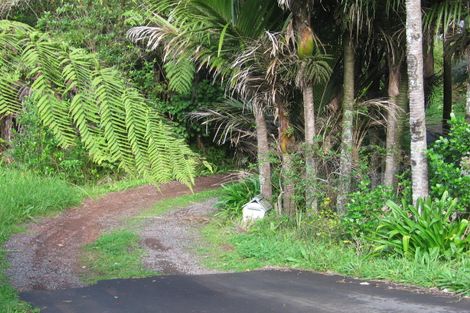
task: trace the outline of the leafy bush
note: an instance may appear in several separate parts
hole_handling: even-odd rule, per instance
[[[91,161],[82,143],[78,141],[76,145],[67,149],[60,148],[58,142],[50,132],[42,126],[37,113],[33,106],[28,103],[26,109],[18,119],[18,123],[22,126],[15,134],[10,148],[7,152],[12,158],[16,167],[30,171],[42,176],[58,176],[62,179],[66,180],[75,184],[83,184],[97,181],[103,177],[111,175],[114,172],[120,173],[116,166],[108,164],[97,165]]]
[[[434,197],[437,197],[447,191],[451,197],[458,199],[457,207],[461,211],[470,211],[470,194],[467,187],[470,186],[470,125],[462,118],[453,117],[451,121],[451,130],[447,137],[442,137],[433,144],[432,148],[428,151],[428,155],[430,170],[430,178],[431,192]]]
[[[390,189],[383,186],[379,186],[374,189],[370,190],[370,184],[368,181],[364,181],[359,184],[359,190],[349,195],[349,201],[346,207],[347,208],[347,212],[342,219],[343,231],[348,238],[358,238],[369,235],[375,231],[378,225],[380,218],[384,213],[383,209],[386,201],[393,198],[393,194]]]
[[[470,228],[468,220],[464,219],[456,219],[456,200],[449,198],[446,192],[441,199],[435,200],[428,199],[419,201],[416,207],[407,205],[399,205],[389,200],[386,205],[391,209],[390,213],[381,219],[377,229],[376,238],[373,239],[376,251],[394,253],[409,257],[414,256],[416,257],[425,254],[447,259],[452,259],[462,255],[468,254],[470,247]],[[422,208],[420,213],[418,208]]]
[[[242,207],[255,196],[260,193],[260,187],[259,180],[257,176],[252,176],[239,183],[234,183],[223,186],[222,190],[217,207],[221,210],[220,214],[221,214],[228,218],[235,218],[241,216],[242,212]]]

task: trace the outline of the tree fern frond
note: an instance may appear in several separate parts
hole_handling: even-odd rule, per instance
[[[73,95],[70,104],[70,115],[80,134],[80,138],[93,160],[99,164],[105,161],[112,161],[105,140],[100,131],[100,120],[99,111],[92,96],[92,84],[94,67],[96,64],[95,60],[82,50],[74,50],[69,53],[69,58],[61,64],[64,66],[63,73],[64,80],[67,86],[65,93],[69,93]]]
[[[18,86],[17,86],[16,82],[18,78],[14,74],[13,76],[10,74],[0,70],[0,116],[11,115],[20,112],[22,106],[19,100]]]
[[[128,171],[135,171],[134,166],[133,157],[129,147],[130,144],[127,139],[127,131],[125,123],[125,113],[124,108],[120,105],[122,97],[122,93],[125,88],[116,78],[116,73],[110,69],[102,69],[96,73],[96,76],[92,82],[96,95],[95,101],[99,108],[103,133],[113,161],[119,162],[121,167]]]
[[[7,21],[0,21],[0,66],[0,117],[19,112],[22,108],[22,97],[18,93],[20,83],[29,85],[30,92],[27,96],[37,108],[37,113],[42,122],[51,132],[63,147],[74,145],[78,136],[95,162],[116,162],[122,168],[131,173],[153,178],[157,182],[165,182],[175,179],[190,186],[194,181],[195,158],[188,146],[181,140],[174,136],[171,127],[165,124],[162,119],[146,102],[136,89],[130,87],[116,70],[109,68],[101,68],[96,57],[82,50],[74,49],[55,43],[46,36],[33,30],[25,25]],[[187,81],[191,81],[195,69],[188,64],[180,65],[180,70],[186,65],[184,72],[174,73],[177,89],[188,88]],[[19,72],[27,74],[20,77]]]
[[[195,68],[193,63],[188,59],[181,59],[176,61],[167,62],[164,66],[166,73],[166,75],[169,81],[169,86],[170,90],[177,92],[181,94],[188,94],[191,90],[191,88],[195,73]]]
[[[151,171],[148,153],[148,143],[146,139],[146,126],[145,119],[141,118],[147,116],[149,110],[147,106],[142,105],[145,101],[137,92],[136,90],[130,89],[126,89],[122,96],[122,100],[126,113],[126,123],[128,134],[128,139],[133,154],[134,154],[136,166],[139,174],[146,176]]]
[[[167,136],[163,124],[156,114],[156,112],[149,111],[147,117],[147,125],[146,138],[148,142],[148,148],[150,164],[152,171],[152,178],[157,182],[164,182],[169,180],[172,176],[172,161],[167,154],[168,149],[167,148],[169,138]]]

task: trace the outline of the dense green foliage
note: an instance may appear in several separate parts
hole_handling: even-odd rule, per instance
[[[23,113],[18,117],[17,122],[22,126],[19,130],[15,132],[9,148],[5,153],[7,159],[11,160],[11,167],[20,168],[46,177],[56,176],[72,183],[81,185],[88,184],[93,184],[107,177],[112,177],[117,179],[124,174],[115,164],[104,162],[100,165],[93,163],[82,143],[77,139],[75,145],[66,149],[61,148],[59,144],[52,134],[41,123],[34,106],[28,104]]]
[[[468,189],[470,185],[470,124],[463,119],[454,117],[451,121],[451,130],[447,137],[442,137],[434,143],[428,153],[430,169],[430,175],[431,191],[434,197],[438,197],[447,191],[451,197],[459,199],[457,205],[459,210],[468,214],[470,210],[470,193]]]
[[[386,208],[385,204],[387,200],[394,198],[393,193],[387,188],[383,186],[379,186],[373,189],[370,188],[370,182],[361,182],[358,191],[350,194],[349,201],[347,205],[347,212],[344,216],[342,221],[343,225],[343,233],[347,236],[354,239],[369,235],[375,231],[381,219],[386,213]]]
[[[390,212],[380,219],[373,243],[376,251],[386,252],[401,255],[407,257],[418,257],[425,254],[431,255],[437,258],[441,257],[448,259],[457,258],[463,256],[469,257],[470,249],[470,226],[467,219],[462,219],[458,217],[456,208],[457,200],[449,198],[446,191],[441,199],[434,199],[420,200],[416,207],[405,204],[401,206],[390,201],[386,202]]]
[[[132,27],[144,24],[147,18],[147,12],[140,6],[128,1],[111,0],[103,2],[91,2],[87,4],[75,1],[65,1],[52,12],[47,12],[41,16],[37,22],[37,28],[52,35],[58,40],[62,40],[72,46],[86,49],[97,53],[98,58],[104,65],[117,67],[150,101],[150,105],[156,109],[161,115],[172,121],[172,125],[179,136],[189,140],[194,140],[200,136],[205,138],[210,136],[203,127],[194,123],[188,123],[187,114],[209,104],[220,101],[222,95],[221,88],[211,84],[205,78],[204,73],[198,74],[193,82],[194,71],[192,67],[191,79],[182,83],[186,85],[184,93],[176,93],[173,86],[178,84],[175,78],[183,76],[179,67],[164,63],[159,53],[144,51],[139,47],[130,43],[126,36],[127,31]]]
[[[241,217],[242,211],[242,207],[248,202],[255,196],[259,194],[260,188],[259,182],[258,178],[252,176],[238,183],[233,183],[223,186],[219,198],[217,205],[221,209],[221,214],[228,218],[237,218]]]
[[[188,185],[192,184],[194,177],[194,155],[187,145],[173,134],[172,130],[148,104],[146,100],[120,76],[120,73],[111,68],[102,68],[98,60],[92,55],[82,50],[74,49],[54,41],[46,35],[36,32],[27,25],[3,20],[0,25],[0,40],[4,43],[1,47],[0,58],[2,75],[0,85],[0,116],[17,115],[21,110],[19,79],[29,86],[31,103],[36,106],[40,120],[50,131],[61,147],[66,148],[73,146],[78,136],[94,162],[99,164],[105,162],[114,163],[124,170],[132,174],[150,177],[158,183],[176,179]]]

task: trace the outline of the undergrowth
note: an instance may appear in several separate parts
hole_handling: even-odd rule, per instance
[[[296,222],[271,216],[258,222],[246,231],[230,223],[219,220],[214,221],[203,230],[204,237],[212,244],[200,252],[207,256],[206,265],[212,268],[241,271],[268,267],[283,267],[336,273],[365,279],[384,280],[415,285],[425,287],[436,287],[445,288],[466,295],[470,295],[470,260],[464,257],[450,261],[442,261],[429,255],[425,255],[412,259],[396,256],[375,256],[348,242],[344,242],[324,237],[311,238],[305,236],[311,232],[296,226]]]

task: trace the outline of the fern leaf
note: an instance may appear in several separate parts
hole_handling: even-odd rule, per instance
[[[195,69],[194,65],[190,60],[186,59],[182,59],[168,62],[164,65],[165,72],[166,70],[166,75],[169,81],[169,86],[170,90],[177,92],[181,94],[188,94],[191,90],[191,88],[195,73]]]

